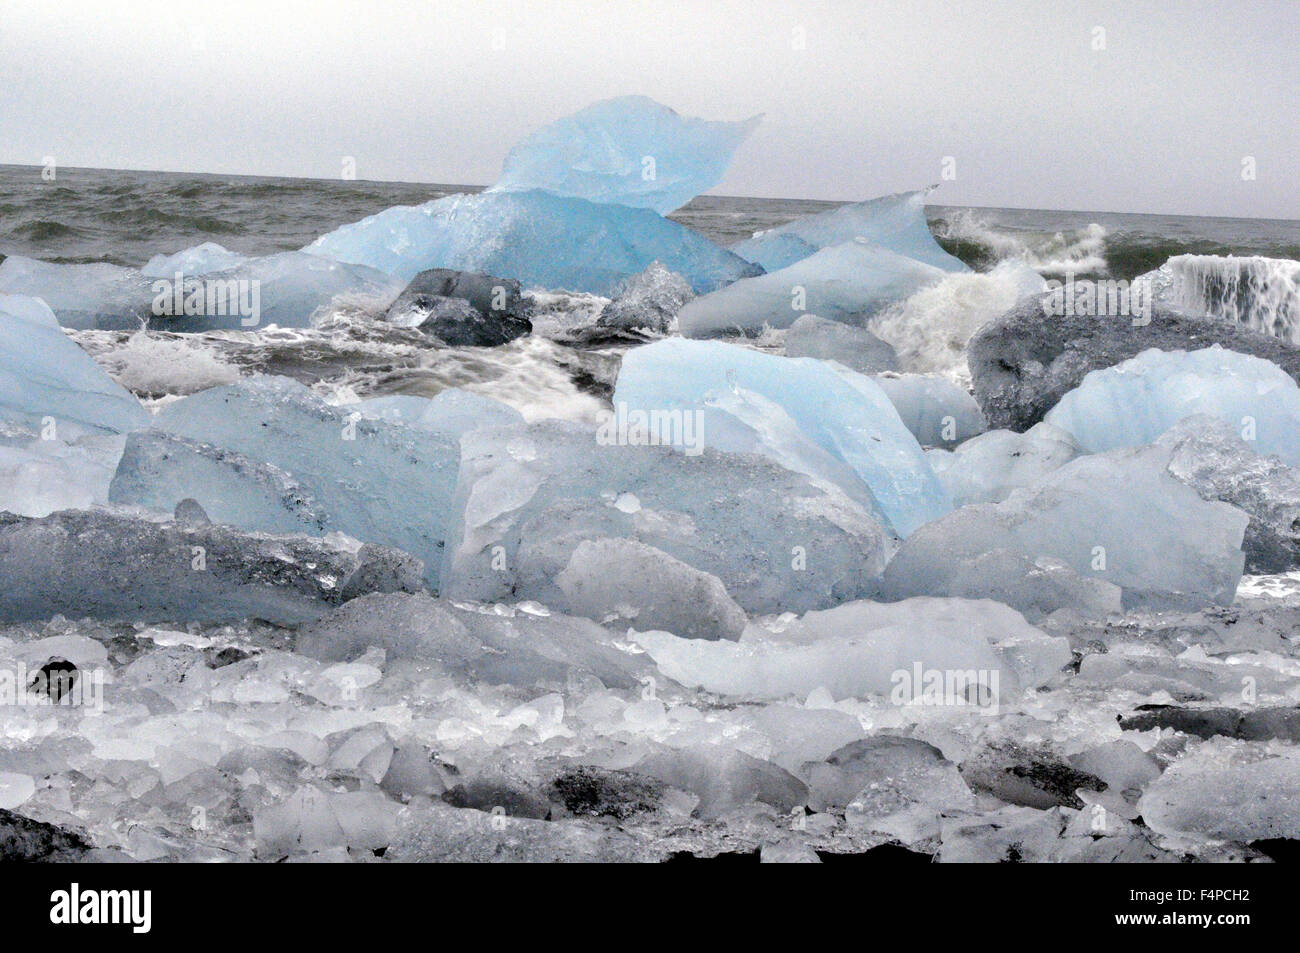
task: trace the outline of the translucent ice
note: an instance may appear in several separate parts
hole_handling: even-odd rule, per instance
[[[115,435],[81,437],[69,442],[34,438],[13,445],[0,438],[0,510],[26,516],[44,516],[61,509],[82,508],[107,503],[110,483],[122,453],[124,438]]]
[[[1079,386],[1065,395],[1044,419],[1073,435],[1084,449],[1091,452],[1150,443],[1181,419],[1196,414],[1212,414],[1237,429],[1259,454],[1275,454],[1292,467],[1300,466],[1300,386],[1279,366],[1260,358],[1215,346],[1192,352],[1148,350],[1114,367],[1090,372]]]
[[[720,181],[734,152],[760,122],[759,115],[740,122],[708,121],[681,115],[645,96],[625,96],[598,102],[539,129],[522,140],[506,155],[501,176],[490,191],[515,191],[535,189],[596,202],[652,209],[664,215],[674,210]]]
[[[407,395],[394,395],[368,399],[355,406],[365,416],[452,436],[458,439],[465,432],[482,427],[505,426],[524,422],[523,415],[504,403],[458,388],[449,388],[430,398]]]
[[[679,331],[688,337],[705,337],[738,330],[751,331],[788,328],[805,312],[860,327],[886,306],[944,278],[945,271],[935,266],[864,241],[850,241],[823,249],[783,269],[739,281],[687,303],[678,314]]]
[[[788,467],[833,482],[856,498],[854,478],[866,486],[877,507],[902,536],[949,510],[948,500],[915,441],[882,388],[863,376],[810,358],[783,358],[724,343],[671,338],[629,351],[623,360],[614,397],[615,407],[627,413],[682,412],[694,419],[703,443],[726,451],[763,453]]]
[[[457,474],[458,442],[451,436],[401,424],[365,418],[353,409],[329,406],[302,385],[287,378],[253,377],[232,385],[214,388],[170,404],[156,416],[155,425],[161,430],[240,454],[252,461],[271,465],[288,474],[328,517],[327,527],[368,542],[394,546],[423,560],[430,584],[436,583]],[[206,507],[203,490],[215,486],[207,481],[196,487],[184,486],[185,469],[176,473],[174,479],[161,467],[157,472],[173,495],[193,498]],[[265,489],[256,490],[266,500]]]
[[[0,514],[0,576],[6,580],[0,591],[0,620],[20,621],[49,618],[55,614],[135,621],[232,621],[251,616],[292,625],[321,615],[342,601],[368,591],[417,587],[419,565],[410,557],[397,551],[336,539],[246,534],[228,527],[161,522],[102,511],[62,511],[37,520]]]
[[[995,703],[1043,682],[1070,659],[1067,640],[1050,637],[1028,624],[1019,613],[995,602],[948,599],[916,599],[894,604],[854,602],[803,616],[776,636],[751,626],[738,643],[689,640],[661,632],[635,633],[633,638],[648,651],[665,675],[685,685],[732,696],[773,699],[802,698],[817,689],[826,689],[835,699],[885,697],[900,705],[924,700],[925,684],[913,684],[914,672],[959,672],[986,673],[981,687],[992,692],[991,697],[965,695],[940,701],[959,706]]]
[[[875,377],[875,381],[887,395],[907,427],[920,444],[929,447],[953,447],[984,431],[986,424],[978,405],[966,390],[944,377],[912,374],[896,375],[885,374]]]
[[[659,550],[631,539],[605,539],[582,541],[574,550],[567,565],[555,580],[566,599],[558,608],[625,630],[629,627],[669,631],[684,638],[738,639],[747,621],[744,613],[728,595],[721,581],[711,574],[700,572]]]
[[[653,262],[644,272],[631,278],[623,285],[617,297],[603,309],[598,320],[601,326],[628,329],[647,329],[661,333],[669,331],[676,315],[684,304],[694,297],[690,284],[682,277],[673,273],[658,262]]]
[[[429,268],[448,268],[514,278],[526,286],[614,295],[623,282],[656,261],[686,278],[696,292],[709,291],[756,271],[753,265],[682,226],[649,210],[596,203],[534,191],[450,196],[418,206],[393,207],[316,239],[305,251],[375,268],[407,281]]]
[[[1053,471],[1029,487],[1015,490],[1002,503],[965,506],[926,526],[907,539],[887,568],[883,582],[891,595],[947,592],[955,576],[970,572],[976,561],[1001,549],[1032,561],[1044,556],[1059,560],[1079,575],[1123,587],[1125,603],[1194,607],[1232,603],[1243,566],[1242,539],[1248,520],[1245,513],[1227,504],[1205,501],[1165,471],[1166,453],[1148,450],[1117,450],[1081,457]],[[1005,585],[1006,574],[997,571],[986,578],[987,585]]]
[[[154,255],[141,270],[144,275],[153,278],[173,278],[176,273],[195,276],[235,268],[248,260],[248,256],[229,251],[217,243],[206,242],[170,255]]]
[[[804,314],[793,323],[786,333],[784,340],[785,352],[787,357],[812,357],[825,360],[834,360],[856,371],[867,374],[898,370],[898,362],[894,349],[869,331],[809,314]]]
[[[1016,488],[1027,486],[1078,456],[1081,451],[1071,435],[1045,422],[1041,422],[1022,434],[1007,430],[990,431],[972,438],[951,451],[938,449],[927,452],[927,460],[956,505],[961,506],[972,503],[1001,502]]]
[[[45,439],[68,438],[83,433],[122,433],[148,424],[149,414],[134,397],[117,384],[79,347],[63,333],[50,309],[42,302],[29,297],[0,295],[0,418],[39,432]]]
[[[462,437],[461,473],[454,510],[461,519],[449,539],[443,575],[447,595],[480,600],[535,599],[547,605],[564,599],[554,581],[583,539],[625,538],[638,540],[722,581],[731,597],[747,611],[772,612],[822,607],[863,592],[885,560],[890,544],[881,523],[830,484],[819,484],[761,457],[705,451],[691,456],[667,446],[599,443],[593,429],[556,420],[521,427],[475,430]]]
[[[929,189],[890,195],[799,218],[784,225],[764,231],[734,246],[732,250],[746,259],[763,265],[769,272],[785,268],[816,250],[860,239],[947,271],[970,271],[966,265],[943,250],[931,235],[924,211],[924,201]],[[801,242],[810,250],[804,252]]]

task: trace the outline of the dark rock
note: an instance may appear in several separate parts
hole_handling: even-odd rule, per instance
[[[607,770],[590,766],[577,766],[556,776],[550,784],[551,797],[563,804],[569,814],[612,817],[622,820],[637,814],[653,811],[659,806],[664,788],[663,783],[626,771]]]
[[[217,651],[210,649],[205,652],[205,659],[208,667],[214,669],[237,663],[252,657],[252,653],[240,648],[231,646]]]
[[[1204,739],[1220,736],[1249,741],[1261,741],[1277,739],[1293,742],[1300,742],[1300,708],[1286,707],[1263,708],[1246,711],[1224,707],[1195,709],[1168,705],[1143,705],[1134,714],[1120,718],[1120,725],[1123,730],[1145,731],[1154,728],[1169,728]]]
[[[28,818],[8,810],[0,809],[0,862],[51,862],[60,863],[73,862],[82,859],[94,846],[82,833]]]
[[[206,524],[211,522],[201,505],[192,498],[185,498],[177,503],[174,510],[174,518],[176,522],[186,525],[195,526]]]
[[[490,813],[504,812],[507,817],[546,820],[550,818],[551,808],[549,800],[514,780],[501,775],[485,775],[470,779],[453,787],[442,795],[442,800],[455,808],[471,808]]]
[[[1192,317],[1157,305],[1151,308],[1149,323],[1135,326],[1131,316],[1073,316],[1048,314],[1039,296],[1027,296],[1003,316],[983,326],[970,340],[967,353],[975,397],[992,428],[1006,428],[1021,432],[1038,423],[1066,392],[1078,386],[1087,372],[1116,365],[1152,347],[1164,350],[1196,350],[1215,345],[1272,361],[1294,378],[1300,381],[1300,347],[1236,324],[1208,318]]]
[[[35,673],[28,686],[30,692],[48,697],[54,702],[58,702],[72,691],[79,675],[77,667],[68,660],[56,657],[49,660]]]
[[[420,329],[450,346],[496,346],[532,332],[532,326],[527,316],[527,303],[521,295],[519,281],[481,274],[444,269],[429,269],[416,275],[388,311],[387,320],[392,323]]]
[[[1079,789],[1105,792],[1107,784],[1095,775],[1074,768],[1046,750],[1035,750],[1012,743],[1003,743],[981,749],[959,765],[960,773],[972,790],[992,795],[1010,804],[1042,809],[1063,806],[1079,810],[1085,805],[1075,792]]]

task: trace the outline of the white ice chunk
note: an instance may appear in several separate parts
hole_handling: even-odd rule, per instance
[[[980,408],[968,391],[944,377],[912,374],[894,375],[884,374],[873,378],[890,399],[904,423],[921,445],[928,447],[953,447],[983,432],[987,426]]]
[[[1269,361],[1216,346],[1192,352],[1150,349],[1114,367],[1092,371],[1047,414],[1046,421],[1072,434],[1084,449],[1091,452],[1150,443],[1179,421],[1191,415],[1208,414],[1229,423],[1261,455],[1275,454],[1291,467],[1300,466],[1300,388],[1288,373]]]

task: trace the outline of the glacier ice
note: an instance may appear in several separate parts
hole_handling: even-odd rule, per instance
[[[738,639],[747,621],[744,611],[734,603],[717,577],[697,570],[663,552],[634,540],[604,538],[580,542],[555,581],[565,599],[556,608],[622,629],[665,630],[685,638]]]
[[[1022,434],[1007,430],[988,431],[972,438],[950,451],[937,448],[927,452],[927,461],[957,507],[972,503],[1001,502],[1016,488],[1027,486],[1080,455],[1080,447],[1071,435],[1048,423],[1040,422]]]
[[[68,438],[83,434],[123,433],[147,425],[150,416],[136,398],[113,381],[81,348],[64,334],[50,309],[41,301],[28,297],[0,294],[0,419],[40,432],[45,439]]]
[[[524,417],[510,406],[490,398],[458,388],[448,388],[429,398],[401,394],[370,398],[355,405],[355,409],[365,416],[451,436],[457,439],[466,432],[482,427],[497,427],[524,423]]]
[[[258,258],[243,258],[223,271],[212,268],[237,259],[202,245],[169,257],[150,261],[153,271],[170,265],[179,271],[159,276],[107,263],[59,264],[11,256],[0,263],[0,292],[42,297],[50,306],[63,326],[76,329],[132,330],[144,327],[177,332],[194,332],[218,329],[244,330],[276,324],[282,327],[309,327],[314,314],[343,294],[389,301],[401,291],[402,283],[374,269],[301,252],[286,252]]]
[[[1185,418],[1162,435],[1155,446],[1169,450],[1168,471],[1207,500],[1219,500],[1238,507],[1250,516],[1243,545],[1246,555],[1246,571],[1252,573],[1281,573],[1300,568],[1300,472],[1275,457],[1258,454],[1242,438],[1237,428],[1217,418],[1202,415]]]
[[[683,413],[694,419],[701,443],[726,451],[760,453],[798,471],[833,482],[855,499],[861,496],[858,481],[866,487],[878,510],[902,536],[949,510],[948,500],[918,445],[881,387],[866,377],[812,358],[786,359],[726,343],[671,338],[632,350],[624,357],[614,394],[615,410],[628,414]]]
[[[1091,452],[1150,443],[1180,420],[1193,414],[1210,414],[1235,427],[1259,454],[1275,454],[1290,466],[1300,466],[1300,387],[1285,371],[1267,360],[1215,346],[1191,352],[1148,350],[1114,367],[1090,372],[1078,387],[1066,394],[1046,416],[1046,421],[1073,435],[1084,450]]]
[[[419,564],[405,553],[337,538],[321,539],[299,536],[251,535],[215,524],[189,525],[108,512],[68,510],[37,519],[0,514],[0,575],[7,583],[0,591],[0,619],[11,621],[46,619],[55,614],[135,621],[213,622],[255,617],[293,625],[324,614],[340,602],[369,591],[418,587]]]
[[[946,378],[935,375],[904,374],[900,375],[884,374],[872,378],[887,395],[907,428],[922,446],[947,448],[954,447],[983,432],[986,424],[978,405],[967,391]]]
[[[706,292],[759,271],[756,266],[652,210],[602,204],[536,191],[450,195],[423,205],[393,207],[319,237],[303,251],[374,268],[408,281],[424,269],[443,268],[515,278],[526,288],[564,289],[613,297],[623,282],[657,262],[686,278],[695,292]]]
[[[678,328],[687,337],[707,337],[729,332],[788,328],[805,312],[860,327],[886,306],[944,278],[946,273],[941,269],[877,245],[855,240],[821,249],[809,257],[777,271],[737,281],[686,303],[678,314]]]
[[[942,704],[987,708],[1046,681],[1071,658],[1067,642],[1032,627],[1015,611],[992,601],[920,598],[897,603],[851,602],[803,616],[777,634],[766,634],[752,625],[738,642],[689,640],[663,632],[639,632],[632,635],[668,677],[686,685],[729,696],[778,700],[792,696],[802,698],[821,688],[835,699],[885,697],[895,704],[924,703],[925,684],[914,684],[913,673],[984,673],[985,681],[977,683],[974,675],[968,688],[989,690],[992,694],[938,700]]]
[[[677,313],[694,295],[690,285],[682,276],[675,274],[656,260],[643,272],[630,278],[622,285],[617,296],[601,310],[598,320],[599,326],[623,329],[646,329],[659,333],[666,333],[671,329]]]
[[[151,257],[140,271],[149,278],[173,278],[178,272],[191,277],[232,269],[248,261],[248,256],[228,250],[215,242],[205,242],[169,255],[160,254]]]
[[[866,374],[899,370],[898,361],[894,349],[869,331],[809,314],[804,314],[795,321],[786,332],[783,342],[787,357],[810,357],[826,360],[833,360],[855,371]]]
[[[447,596],[490,602],[514,598],[559,604],[563,598],[554,581],[583,539],[633,538],[721,581],[729,594],[745,611],[774,612],[820,607],[861,594],[883,565],[891,544],[882,524],[832,485],[821,485],[761,457],[712,451],[689,456],[672,447],[599,443],[592,428],[560,421],[543,421],[528,426],[470,431],[461,438],[460,477],[452,510],[458,521],[449,536],[442,578]]]
[[[451,346],[496,346],[532,332],[532,326],[527,316],[529,303],[521,296],[519,283],[513,279],[437,268],[422,271],[410,281],[388,310],[386,318],[390,323],[406,327],[417,327]]]
[[[234,384],[210,389],[166,405],[153,420],[159,430],[233,452],[286,473],[315,502],[312,509],[327,515],[327,527],[370,543],[394,546],[422,560],[431,585],[436,585],[457,476],[459,448],[454,435],[368,418],[353,409],[330,406],[296,381],[278,377],[251,377]],[[157,492],[192,498],[206,508],[203,488],[231,496],[234,487],[219,488],[206,477],[198,488],[181,482],[194,458],[178,459],[174,476],[167,467],[156,467]],[[265,502],[269,481],[247,471],[253,498]],[[235,461],[227,459],[222,465],[235,476]]]
[[[44,440],[33,435],[28,439],[11,442],[0,435],[0,510],[24,516],[39,517],[64,509],[80,509],[107,503],[111,481],[122,454],[125,438],[119,435],[83,436],[67,442],[60,440]]]
[[[328,616],[298,630],[296,649],[308,657],[330,662],[355,661],[372,647],[380,647],[391,658],[412,660],[462,682],[507,686],[525,693],[559,690],[585,677],[594,677],[609,688],[635,689],[654,671],[645,658],[618,649],[613,635],[590,620],[551,612],[532,613],[521,607],[502,613],[493,607],[466,605],[433,598],[425,593],[368,595],[352,600]]]
[[[921,593],[946,593],[953,580],[987,555],[1004,550],[1033,562],[1044,556],[1060,561],[1079,575],[1122,587],[1126,606],[1143,604],[1190,607],[1232,603],[1243,566],[1242,539],[1249,518],[1240,510],[1225,503],[1205,501],[1165,470],[1166,452],[1148,449],[1119,450],[1077,458],[1027,487],[1014,490],[1002,503],[967,505],[923,527],[905,541],[883,574],[884,591],[894,598]],[[1005,571],[992,573],[984,582],[991,586],[1006,586]],[[967,577],[967,585],[979,585],[979,578]]]
[[[770,272],[785,268],[821,249],[861,239],[899,254],[950,272],[969,272],[969,267],[942,249],[931,234],[924,212],[924,201],[929,189],[890,195],[843,206],[824,212],[799,218],[781,226],[766,230],[731,247],[733,251],[750,261],[760,264]]]
[[[735,122],[709,121],[683,116],[648,97],[632,95],[597,102],[539,129],[524,138],[507,154],[500,177],[490,191],[516,191],[536,189],[595,202],[652,209],[666,215],[720,181],[736,149],[752,132],[762,117]]]

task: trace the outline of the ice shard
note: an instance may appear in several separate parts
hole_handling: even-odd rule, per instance
[[[757,128],[761,115],[737,122],[703,120],[684,116],[646,96],[631,95],[601,101],[538,129],[518,143],[505,158],[501,176],[490,191],[523,191],[535,189],[596,202],[651,209],[665,215],[720,181],[737,147]]]
[[[44,302],[25,296],[0,295],[0,419],[28,428],[47,439],[65,439],[84,434],[122,433],[148,425],[149,415],[136,398],[108,377],[93,359],[64,334],[49,307]]]
[[[642,414],[649,423],[658,415],[684,414],[696,423],[702,444],[727,451],[760,453],[798,471],[840,486],[852,498],[860,498],[864,486],[879,511],[902,536],[948,511],[950,504],[913,435],[909,432],[885,392],[871,379],[812,358],[784,358],[725,343],[670,338],[629,352],[623,360],[614,397],[616,414]]]
[[[736,282],[686,303],[678,314],[679,332],[688,337],[705,337],[737,331],[761,331],[764,327],[787,329],[805,313],[861,327],[885,307],[945,278],[944,270],[866,241],[853,240],[823,249],[783,269]]]
[[[924,201],[929,189],[890,195],[846,205],[821,213],[802,217],[780,226],[757,233],[754,237],[732,246],[732,250],[748,260],[762,265],[769,272],[785,268],[821,249],[860,239],[950,272],[969,271],[969,267],[942,249],[934,239],[925,217]]]

